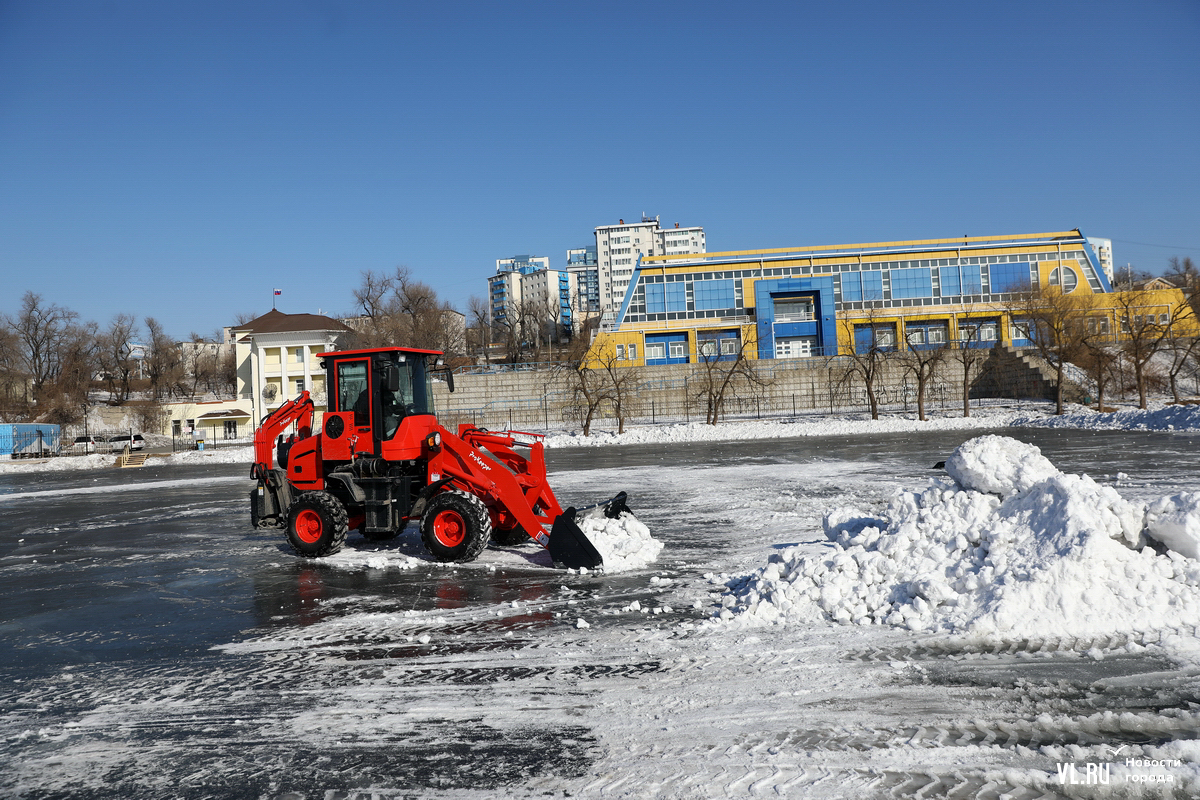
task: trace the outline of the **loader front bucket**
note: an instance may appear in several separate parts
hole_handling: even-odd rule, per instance
[[[622,513],[631,513],[626,503],[627,496],[625,492],[620,492],[611,499],[598,504],[580,509],[572,507],[566,509],[554,522],[551,531],[548,548],[555,566],[576,569],[580,568],[595,569],[603,566],[603,556],[578,525],[579,521],[588,517],[596,517],[601,516],[616,520]]]

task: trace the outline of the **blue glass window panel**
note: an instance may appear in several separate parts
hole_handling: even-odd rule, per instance
[[[939,269],[940,287],[941,297],[947,297],[962,295],[959,267],[955,266],[953,267],[943,267]]]
[[[930,269],[926,268],[891,269],[891,290],[893,299],[922,298],[932,297],[932,279]]]
[[[679,282],[664,284],[665,289],[666,311],[671,312],[686,311],[686,284]]]
[[[862,286],[860,274],[856,272],[842,273],[841,280],[842,301],[849,302],[856,302],[862,300]]]
[[[878,271],[865,271],[861,273],[862,281],[862,292],[863,300],[868,301],[878,301],[884,299],[883,294],[882,272]]]
[[[1026,263],[1014,263],[994,264],[990,265],[990,288],[992,293],[1027,291],[1031,288],[1030,271],[1030,264]]]
[[[962,284],[961,287],[963,295],[977,295],[982,293],[982,284],[979,264],[963,265],[961,269]]]
[[[645,284],[646,313],[665,313],[666,309],[664,288],[664,284]]]
[[[735,294],[734,280],[710,280],[706,281],[695,281],[694,286],[695,310],[720,310],[734,308],[736,303]]]

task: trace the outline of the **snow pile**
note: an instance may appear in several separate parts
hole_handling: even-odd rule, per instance
[[[167,463],[175,464],[186,463],[241,463],[250,464],[254,462],[254,450],[253,446],[226,447],[207,450],[189,450],[173,454],[163,459]]]
[[[1198,542],[1190,533],[1200,529],[1200,497],[1182,494],[1156,501],[1149,510],[1086,476],[1057,472],[1032,445],[990,435],[963,444],[946,464],[955,481],[941,480],[922,491],[898,491],[879,518],[848,508],[832,509],[823,521],[833,552],[812,557],[790,547],[753,574],[728,582],[721,618],[774,622],[827,619],[844,623],[893,625],[918,630],[989,635],[1041,635],[1076,636],[1192,625],[1200,618],[1200,563],[1178,551],[1160,553],[1147,544],[1146,534],[1170,546]]]
[[[995,494],[1006,497],[1016,492],[1023,491],[1059,472],[1048,459],[1041,455],[1040,449],[1031,445],[1020,448],[1010,447],[1010,438],[991,435],[976,438],[959,447],[945,463],[945,470],[961,486],[980,492]]]
[[[1009,423],[1013,426],[1103,430],[1146,430],[1191,432],[1200,431],[1200,405],[1171,405],[1154,409],[1133,409],[1108,413],[1100,413],[1081,407],[1059,416],[1025,415],[1013,418]]]
[[[620,572],[640,568],[654,561],[663,547],[663,543],[653,538],[648,528],[631,514],[622,512],[616,520],[601,516],[588,516],[578,521],[580,529],[602,555],[604,572]]]
[[[1147,536],[1161,543],[1172,550],[1193,559],[1200,559],[1200,493],[1185,493],[1159,498],[1147,507],[1145,516]]]

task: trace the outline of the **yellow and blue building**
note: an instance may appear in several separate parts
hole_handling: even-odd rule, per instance
[[[592,352],[597,357],[607,353],[632,364],[694,363],[705,358],[732,358],[743,349],[750,358],[772,359],[845,354],[873,343],[882,346],[961,344],[985,346],[1004,340],[1018,346],[1028,343],[1008,311],[1023,292],[1054,285],[1067,294],[1090,295],[1097,310],[1094,324],[1116,331],[1118,322],[1101,297],[1114,291],[1094,246],[1078,229],[1048,233],[903,241],[644,257],[639,259],[615,322],[597,336]]]

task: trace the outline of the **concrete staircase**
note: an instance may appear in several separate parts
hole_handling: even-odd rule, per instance
[[[971,389],[971,397],[999,397],[1057,399],[1057,382],[1054,368],[1041,358],[1033,348],[1016,348],[1004,343],[997,343],[992,349]],[[1085,390],[1064,376],[1064,400],[1068,402],[1082,402],[1086,395]]]

